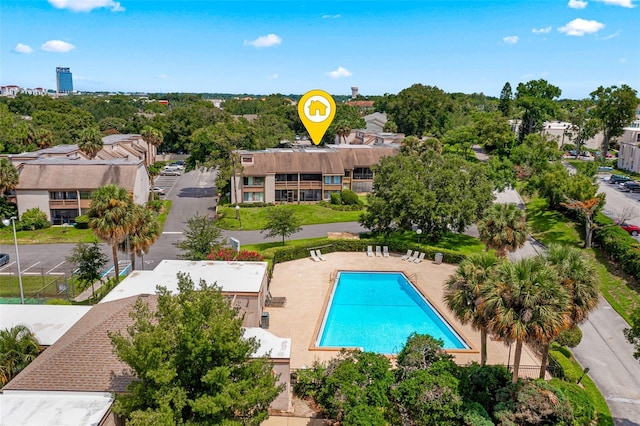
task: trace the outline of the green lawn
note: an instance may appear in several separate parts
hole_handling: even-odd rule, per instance
[[[358,221],[359,218],[363,211],[337,211],[315,204],[302,204],[298,205],[288,205],[301,220],[301,225],[321,224],[325,223],[348,222]],[[221,228],[233,230],[237,229],[250,230],[259,230],[264,229],[266,222],[266,208],[260,207],[246,207],[240,209],[241,226],[239,221],[235,219],[235,208],[232,206],[222,206],[217,210],[221,218],[218,223]]]
[[[393,241],[401,241],[453,250],[457,251],[465,255],[482,252],[485,248],[483,243],[477,238],[463,234],[449,233],[442,236],[439,240],[435,241],[430,240],[411,231],[406,231],[402,232],[396,232],[387,237],[388,240]]]
[[[548,205],[546,200],[541,198],[534,198],[526,203],[527,213],[527,220],[532,232],[533,236],[544,244],[549,244],[554,242],[573,245],[577,247],[582,246],[582,239],[579,232],[580,225],[573,222],[557,211],[549,210]]]
[[[64,280],[65,276],[60,276],[22,275],[23,290],[25,298],[44,297],[48,297],[55,296],[57,292],[57,286],[54,282],[57,280]],[[19,297],[20,293],[19,281],[16,275],[4,275],[0,277],[0,297]]]

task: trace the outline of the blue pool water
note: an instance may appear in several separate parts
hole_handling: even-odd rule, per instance
[[[335,286],[317,343],[319,347],[358,347],[364,350],[384,354],[398,354],[410,333],[428,334],[444,341],[443,347],[447,349],[468,349],[469,347],[464,341],[442,317],[417,291],[402,273],[360,272],[340,272]]]

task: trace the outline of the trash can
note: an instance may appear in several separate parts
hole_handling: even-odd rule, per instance
[[[260,327],[264,329],[268,329],[269,327],[269,312],[263,312],[261,315],[261,322]]]
[[[434,258],[435,264],[441,264],[443,259],[443,254],[439,252],[436,252]]]

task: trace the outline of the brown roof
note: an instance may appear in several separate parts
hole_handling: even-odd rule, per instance
[[[264,175],[272,173],[313,173],[336,174],[342,175],[345,171],[340,157],[338,153],[334,151],[296,151],[283,150],[281,151],[253,152],[253,165],[243,164],[245,175]]]
[[[367,107],[373,107],[374,105],[374,101],[349,101],[345,103],[350,106]]]
[[[42,353],[23,371],[4,387],[5,390],[54,391],[124,392],[134,376],[127,364],[119,360],[113,352],[113,347],[106,331],[119,332],[126,332],[126,327],[133,322],[129,315],[139,297],[143,298],[154,308],[157,303],[157,297],[153,295],[131,297],[114,301],[97,304],[72,327],[56,342]]]
[[[396,148],[383,147],[385,148],[355,149],[337,149],[341,157],[345,170],[352,169],[358,167],[370,167],[379,164],[381,157],[398,155],[399,150]]]
[[[109,161],[57,159],[50,158],[24,163],[19,169],[19,182],[15,190],[43,189],[48,190],[85,189],[96,189],[108,184],[117,184],[124,187],[128,190],[133,191],[141,163],[139,161],[113,160]]]

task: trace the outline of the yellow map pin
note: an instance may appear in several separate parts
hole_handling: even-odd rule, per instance
[[[321,90],[311,90],[303,95],[298,104],[298,112],[301,120],[308,132],[314,144],[317,145],[321,142],[323,136],[333,120],[336,112],[336,105],[330,94]]]

